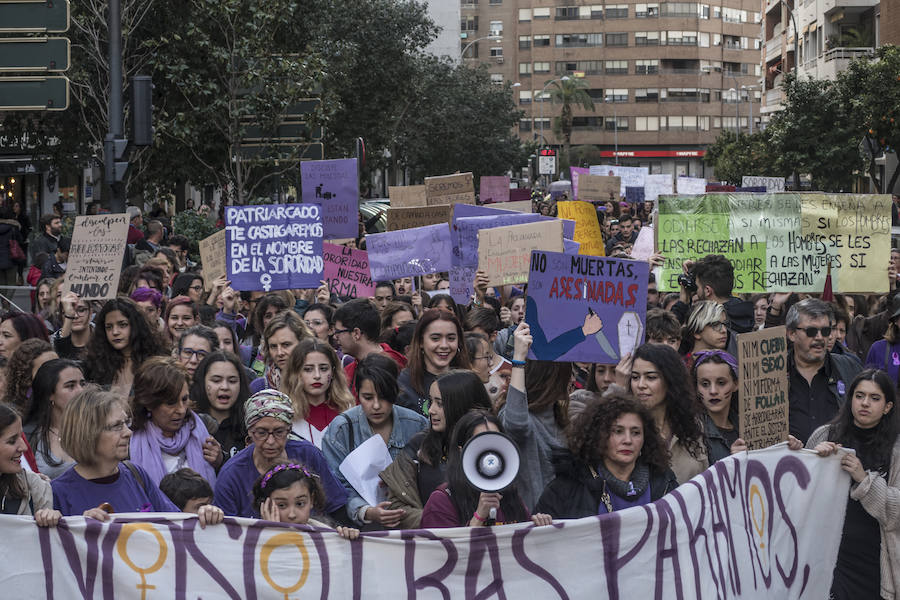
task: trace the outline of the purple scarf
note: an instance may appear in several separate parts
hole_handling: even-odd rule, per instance
[[[162,452],[174,456],[185,450],[186,466],[199,473],[214,487],[216,479],[215,469],[203,458],[203,444],[210,435],[201,419],[191,410],[184,424],[172,438],[165,437],[160,429],[149,419],[143,429],[134,433],[130,443],[131,460],[142,467],[148,474],[154,485],[158,486],[161,480],[166,474],[162,458]]]

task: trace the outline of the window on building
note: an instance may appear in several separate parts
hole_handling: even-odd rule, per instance
[[[490,21],[490,27],[489,31],[491,36],[501,36],[503,32],[503,21],[498,20]]]
[[[537,7],[532,9],[533,15],[534,20],[542,19],[550,19],[550,7]]]
[[[498,46],[495,46],[490,48],[490,56],[494,58],[502,58],[503,56],[503,48]]]
[[[462,39],[461,52],[465,51],[463,58],[479,58],[479,42],[469,43]]]
[[[700,12],[699,5],[695,3],[677,2],[668,2],[660,4],[660,16],[665,17],[697,18]]]
[[[645,75],[656,74],[659,72],[659,63],[658,59],[637,59],[635,62],[635,74]]]
[[[571,34],[557,34],[555,37],[555,43],[557,47],[595,47],[602,46],[602,33],[573,33]]]
[[[651,116],[641,117],[635,117],[635,131],[659,131],[659,117],[655,116]]]
[[[610,47],[618,46],[623,47],[628,45],[628,33],[606,33],[606,45]]]
[[[602,117],[594,116],[575,116],[572,122],[573,129],[595,129],[601,126],[602,122]]]
[[[607,89],[604,100],[605,102],[624,103],[628,101],[628,89]]]
[[[489,5],[498,5],[502,4],[502,0],[489,0]]]
[[[698,46],[698,41],[697,32],[681,31],[665,31],[661,33],[661,44],[672,46]]]
[[[461,30],[464,32],[478,32],[478,16],[463,16],[461,19]]]
[[[710,19],[710,5],[704,4],[699,4],[698,7],[698,18],[703,19]]]
[[[635,46],[654,46],[659,45],[660,36],[658,31],[653,31],[649,32],[635,32]]]
[[[635,90],[635,102],[642,103],[648,103],[646,102],[655,103],[659,101],[659,92],[658,88],[640,88]]]
[[[731,23],[743,23],[747,22],[747,13],[746,11],[733,8],[723,7],[722,12],[722,17],[723,21]]]
[[[604,120],[604,126],[607,131],[613,131],[617,129],[619,131],[627,131],[629,123],[628,117],[606,117]]]
[[[652,4],[635,4],[635,17],[640,18],[655,18],[659,16],[659,3],[654,3]]]
[[[519,130],[523,132],[528,132],[532,131],[532,122],[528,119],[521,119],[519,123]]]
[[[522,50],[526,50],[531,48],[531,35],[520,35],[518,39],[519,49]]]
[[[533,92],[530,90],[524,90],[519,92],[519,104],[530,104],[532,101],[532,96]]]
[[[605,73],[609,75],[626,74],[628,73],[628,62],[625,60],[607,60],[604,64]]]
[[[491,76],[491,82],[498,85],[503,84],[504,81],[504,77],[502,73],[492,73]]]
[[[558,20],[575,20],[579,18],[579,12],[577,6],[556,6],[555,19]]]
[[[556,61],[555,72],[557,76],[568,75],[577,72],[581,72],[587,75],[597,75],[602,74],[602,61]]]
[[[551,44],[551,39],[550,35],[533,35],[533,46],[537,48],[538,47],[549,47]]]
[[[536,74],[541,74],[550,73],[551,69],[551,62],[537,62],[537,61],[533,63],[533,72]]]
[[[518,18],[519,22],[526,22],[531,21],[532,17],[532,11],[529,7],[525,9],[519,9],[518,14]]]
[[[595,101],[602,101],[604,97],[604,90],[601,88],[593,88],[586,90],[591,99]]]
[[[607,19],[628,18],[628,4],[614,4],[612,5],[605,5],[605,12]]]
[[[580,6],[578,7],[579,11],[579,19],[603,19],[603,4],[591,4],[593,5]]]
[[[519,64],[519,76],[530,76],[532,72],[532,64],[529,62],[523,62]]]

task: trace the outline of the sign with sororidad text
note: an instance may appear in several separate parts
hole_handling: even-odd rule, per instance
[[[832,284],[834,292],[851,293],[882,293],[888,290],[887,259],[890,249],[891,197],[886,195],[803,193],[758,194],[742,193],[726,194],[707,194],[702,197],[660,197],[657,236],[659,252],[666,257],[659,285],[661,291],[678,291],[677,279],[685,260],[697,260],[709,254],[723,254],[731,261],[735,270],[734,293],[775,292],[822,292],[829,264],[832,268]]]
[[[290,204],[282,205],[226,206],[227,260],[228,277],[234,289],[242,291],[266,291],[288,289],[316,289],[323,278],[324,265],[322,256],[323,230],[321,205],[315,204]]]
[[[105,300],[115,298],[118,292],[118,285],[122,267],[123,255],[126,248],[129,217],[125,214],[104,214],[96,215],[76,216],[62,293],[74,292],[85,300]]]
[[[368,255],[366,251],[325,242],[323,244],[324,278],[328,285],[331,292],[343,297],[349,297],[353,298],[374,296],[375,288],[368,265]]]
[[[788,440],[789,422],[786,327],[780,326],[744,334],[737,335],[739,373],[738,392],[740,408],[738,417],[740,436],[747,444],[750,449],[760,449]]]
[[[227,271],[226,261],[227,257],[226,231],[222,229],[204,239],[199,242],[199,248],[203,270],[205,290],[212,290],[213,282],[218,278],[226,275]]]

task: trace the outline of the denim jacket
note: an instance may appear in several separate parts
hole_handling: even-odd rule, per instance
[[[336,417],[327,427],[322,440],[322,451],[331,470],[348,491],[348,500],[346,506],[349,517],[358,524],[364,524],[359,514],[361,508],[369,505],[350,484],[339,470],[340,465],[350,452],[374,435],[362,407],[357,405]],[[392,410],[393,427],[387,446],[391,458],[395,459],[412,436],[427,427],[428,421],[423,415],[394,404]]]

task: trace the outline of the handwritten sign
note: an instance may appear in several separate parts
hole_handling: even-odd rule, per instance
[[[400,208],[426,205],[426,190],[423,184],[418,186],[389,186],[390,207]]]
[[[676,178],[676,192],[680,195],[701,195],[705,193],[707,183],[705,178],[698,178],[682,176]]]
[[[359,230],[358,203],[359,195],[357,165],[357,158],[315,161],[304,161],[300,163],[302,182],[302,202],[306,204],[320,203],[323,217],[324,237],[329,239],[334,238],[355,237]]]
[[[438,224],[428,226],[376,234],[371,234],[366,237],[370,271],[374,282],[446,271],[450,268],[452,251],[449,226],[445,224]]]
[[[375,288],[369,268],[367,251],[327,243],[323,244],[324,278],[328,284],[330,291],[341,297],[348,297],[353,298],[374,296]]]
[[[323,230],[321,205],[316,204],[291,204],[285,205],[233,206],[225,207],[228,259],[227,270],[234,289],[242,291],[296,289],[309,289],[318,287],[324,275],[324,265],[322,256]]]
[[[739,399],[740,403],[739,420],[740,437],[747,443],[750,449],[761,449],[788,440],[789,422],[786,327],[780,326],[737,335],[739,374]]]
[[[626,352],[634,349],[643,339],[649,271],[649,264],[638,261],[579,255],[573,256],[560,253],[533,251],[529,267],[528,292],[525,317],[534,339],[528,357],[539,360],[616,364]]]
[[[574,199],[578,199],[580,180],[581,176],[590,174],[589,168],[575,167],[570,167],[570,177]]]
[[[493,216],[467,217],[455,219],[454,232],[457,236],[458,244],[458,264],[465,266],[477,266],[479,262],[478,235],[480,230],[519,224],[556,220],[555,218],[529,213],[513,213]]]
[[[472,173],[458,174],[425,178],[426,198],[426,204],[430,206],[451,204],[475,204],[474,181]]]
[[[509,176],[482,176],[480,179],[480,199],[482,203],[491,203],[508,202],[510,198],[510,180]]]
[[[731,261],[735,269],[734,292],[821,292],[824,286],[828,263],[832,265],[832,285],[836,293],[880,293],[888,291],[887,263],[880,259],[890,252],[891,201],[888,195],[789,193],[772,194],[709,194],[702,197],[664,197],[660,198],[657,234],[659,252],[667,257],[659,283],[661,292],[678,290],[677,279],[683,260],[697,260],[709,254],[723,254]]]
[[[605,256],[605,250],[602,235],[594,206],[589,203],[581,201],[564,201],[557,204],[559,217],[572,220],[576,223],[573,240],[580,243],[580,254],[599,256]]]
[[[672,175],[668,174],[654,174],[645,176],[644,195],[644,201],[656,201],[660,195],[670,195],[674,193],[674,187]]]
[[[118,285],[121,272],[123,255],[126,248],[129,218],[126,214],[76,216],[68,261],[62,292],[63,296],[70,291],[77,293],[83,300],[105,300],[115,298],[118,292]]]
[[[614,202],[618,201],[621,185],[620,177],[612,176],[580,175],[577,200],[600,202],[612,201]]]
[[[450,220],[452,209],[452,205],[438,205],[434,206],[420,206],[396,208],[390,206],[387,210],[387,230],[392,231],[425,226],[434,224],[443,223],[447,224]]]
[[[204,239],[199,242],[199,248],[204,278],[204,286],[207,291],[211,290],[214,280],[227,274],[227,269],[226,265],[227,259],[226,231],[222,229]]]
[[[781,192],[785,191],[785,177],[779,177],[746,176],[742,176],[742,182],[741,187],[745,188],[754,187],[761,187],[768,192]]]
[[[590,175],[611,176],[615,176],[619,177],[621,182],[619,194],[621,197],[625,197],[627,187],[643,187],[645,184],[645,178],[649,173],[649,168],[645,167],[628,167],[616,165],[592,165],[589,170]]]
[[[563,252],[563,224],[561,220],[549,221],[478,230],[478,261],[479,269],[486,272],[490,285],[507,285],[527,282],[532,249],[554,252]]]
[[[452,265],[449,271],[449,287],[448,291],[455,302],[465,305],[472,300],[474,293],[474,288],[473,284],[477,266],[464,267],[462,266]]]

